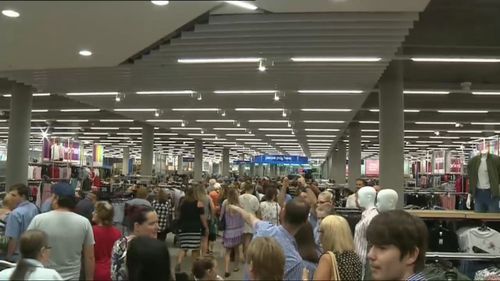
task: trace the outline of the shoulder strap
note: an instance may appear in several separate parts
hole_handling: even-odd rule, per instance
[[[338,266],[335,254],[331,251],[328,251],[328,255],[329,254],[332,261],[332,266],[331,279],[329,280],[341,280],[340,277]]]

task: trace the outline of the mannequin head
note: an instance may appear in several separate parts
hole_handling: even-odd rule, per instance
[[[396,191],[392,189],[383,189],[378,192],[377,197],[377,201],[376,206],[379,212],[383,212],[396,209],[396,205],[398,200],[398,195]]]
[[[360,207],[365,209],[376,206],[375,205],[376,194],[376,190],[373,187],[369,186],[364,186],[366,187],[363,187],[357,192],[358,196],[358,202]]]

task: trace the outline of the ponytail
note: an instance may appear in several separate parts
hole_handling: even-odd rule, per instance
[[[22,280],[28,280],[29,275],[34,271],[36,267],[25,259],[21,259],[18,263],[14,271],[9,280],[11,281]]]

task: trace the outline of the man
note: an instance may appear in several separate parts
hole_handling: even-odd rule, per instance
[[[316,209],[316,215],[317,221],[315,226],[314,224],[314,236],[316,245],[320,246],[320,238],[319,231],[321,223],[324,218],[329,215],[333,215],[335,214],[335,210],[332,204],[325,204],[319,205],[319,201],[318,203],[318,207]]]
[[[142,205],[150,207],[152,207],[150,202],[147,199],[148,195],[148,191],[146,187],[145,186],[141,186],[139,187],[138,187],[135,193],[135,198],[126,202],[126,205],[130,206],[135,205]]]
[[[286,260],[285,266],[284,279],[282,280],[302,280],[303,265],[302,264],[303,261],[298,251],[297,245],[294,236],[300,228],[306,223],[310,208],[306,202],[300,198],[295,198],[286,204],[281,213],[282,224],[277,226],[265,221],[262,221],[250,213],[237,206],[231,205],[230,208],[239,213],[248,224],[252,225],[255,231],[254,237],[271,237],[275,238],[282,248],[284,252]]]
[[[358,178],[355,183],[356,185],[355,189],[356,188],[355,192],[347,197],[346,206],[346,208],[358,208],[359,210],[359,206],[357,202],[357,191],[362,188],[362,187],[367,186],[367,182],[364,179]]]
[[[8,195],[14,207],[14,209],[7,218],[7,222],[5,231],[5,235],[9,240],[6,259],[10,261],[15,261],[19,258],[18,251],[19,246],[18,243],[21,236],[26,230],[33,219],[39,213],[37,207],[32,203],[28,201],[29,189],[25,184],[16,184],[11,187]]]
[[[382,213],[375,217],[371,222],[367,230],[367,238],[369,245],[372,245],[368,252],[368,256],[373,280],[400,280],[417,281],[426,280],[421,271],[424,269],[425,261],[425,254],[427,246],[428,236],[427,228],[425,224],[421,219],[402,210],[394,210]]]
[[[52,250],[49,262],[48,267],[55,270],[66,280],[79,280],[83,254],[83,261],[85,277],[86,280],[93,280],[95,263],[94,252],[94,238],[91,223],[85,218],[72,212],[76,204],[75,194],[71,186],[66,183],[58,183],[53,186],[54,198],[52,206],[52,211],[38,215],[33,220],[27,229],[36,229],[44,231],[47,235]]]
[[[256,217],[260,207],[260,203],[257,197],[253,195],[254,189],[254,185],[250,183],[244,183],[244,189],[245,193],[239,196],[239,201],[242,208],[246,211],[250,213]],[[253,235],[253,228],[251,224],[246,223],[244,227],[243,238],[243,251],[244,257],[246,254],[246,250],[252,239]]]
[[[27,200],[29,193],[29,188],[23,184],[15,184],[10,189],[8,195],[15,209],[11,212],[7,218],[6,225],[5,236],[9,239],[6,259],[10,261],[17,261],[19,257],[18,252],[19,247],[18,242],[21,236],[27,229],[32,220],[39,212],[38,208],[32,203]]]
[[[84,199],[80,200],[77,204],[74,211],[78,214],[84,217],[86,217],[92,224],[92,218],[95,207],[94,208],[96,201],[97,203],[97,196],[94,192],[89,192]]]

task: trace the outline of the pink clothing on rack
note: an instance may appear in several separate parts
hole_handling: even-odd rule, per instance
[[[456,202],[456,196],[454,195],[444,194],[446,195],[440,195],[441,204],[443,208],[450,210],[455,210]]]

